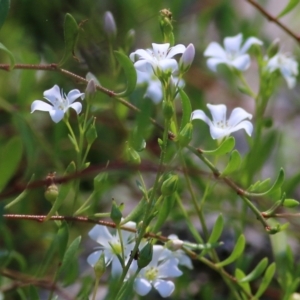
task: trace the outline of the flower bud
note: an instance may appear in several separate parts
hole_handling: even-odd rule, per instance
[[[140,164],[141,160],[139,154],[131,147],[127,144],[126,146],[125,153],[125,158],[129,163],[136,164]]]
[[[192,123],[187,123],[184,127],[180,132],[178,138],[179,145],[182,147],[184,147],[188,145],[192,139],[193,130],[193,126]]]
[[[115,201],[113,199],[112,205],[110,217],[113,221],[115,224],[119,225],[121,221],[122,217],[122,213],[120,209],[117,205]]]
[[[193,44],[189,44],[185,51],[183,53],[181,59],[180,57],[179,65],[179,69],[181,74],[182,74],[186,73],[189,69],[194,59],[195,53],[195,49]]]
[[[111,12],[107,11],[104,16],[104,30],[107,35],[109,39],[111,39],[115,38],[116,34],[117,34],[117,30],[114,18]]]
[[[161,17],[160,20],[160,27],[163,35],[164,41],[164,43],[170,43],[171,46],[175,45],[174,44],[174,39],[172,21],[172,13],[167,9],[162,9],[160,12]]]
[[[96,118],[94,118],[93,122],[88,129],[86,133],[86,139],[88,143],[88,145],[92,145],[95,140],[97,137],[97,131],[95,127],[95,122]]]
[[[106,172],[102,173],[99,173],[94,179],[94,190],[97,192],[101,191],[102,187],[103,187],[103,183],[106,181],[108,176]]]
[[[138,266],[140,269],[145,267],[151,262],[153,254],[153,247],[152,243],[148,242],[144,247],[139,253],[139,254],[137,262]]]
[[[57,198],[59,191],[58,193],[58,188],[55,182],[55,172],[51,173],[49,173],[46,178],[46,190],[44,194],[45,197],[49,202],[53,204]]]
[[[169,120],[171,119],[174,113],[174,111],[173,104],[164,100],[163,103],[163,114],[166,119]]]
[[[267,50],[267,55],[269,59],[276,55],[278,53],[280,44],[278,43],[280,42],[279,38],[276,38],[271,44]]]
[[[125,38],[126,44],[126,46],[129,48],[131,48],[134,42],[135,38],[135,31],[134,29],[130,29],[127,33]]]
[[[173,193],[177,191],[178,183],[178,179],[179,179],[177,175],[170,175],[169,178],[164,181],[161,187],[161,192],[163,196],[169,196],[173,194]]]
[[[85,94],[87,97],[88,98],[93,97],[96,92],[96,84],[94,80],[95,79],[90,79],[88,82],[86,89]]]
[[[105,272],[106,271],[106,267],[105,258],[104,252],[102,252],[98,260],[94,266],[94,270],[95,274],[97,280],[99,280]]]
[[[176,239],[169,239],[167,243],[165,244],[166,248],[172,251],[176,251],[182,248],[182,247],[184,243],[182,240]]]

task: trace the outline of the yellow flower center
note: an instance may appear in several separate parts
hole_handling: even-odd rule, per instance
[[[158,274],[158,269],[154,267],[150,267],[145,273],[145,277],[148,281],[152,281],[156,279]]]

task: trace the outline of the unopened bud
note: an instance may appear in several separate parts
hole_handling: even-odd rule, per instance
[[[167,243],[165,244],[166,248],[172,251],[176,251],[182,248],[182,247],[184,243],[182,240],[176,239],[169,239]]]
[[[44,194],[45,198],[51,203],[53,204],[57,198],[58,194],[58,188],[55,182],[55,172],[51,173],[49,173],[46,178],[46,190]]]
[[[135,38],[135,30],[133,29],[131,29],[127,32],[125,40],[126,42],[126,46],[129,48],[131,48],[134,42]]]
[[[178,185],[178,179],[179,179],[177,175],[171,175],[169,178],[164,181],[161,187],[161,192],[163,196],[169,196],[173,194],[173,193],[177,191]]]
[[[189,44],[185,51],[183,53],[181,58],[179,62],[179,69],[181,74],[182,74],[186,73],[189,69],[194,59],[195,53],[195,49],[193,44]]]
[[[163,103],[163,114],[166,119],[169,120],[171,119],[174,113],[174,111],[173,104],[164,100]]]
[[[153,254],[153,247],[152,243],[148,242],[144,247],[139,253],[139,256],[137,262],[138,266],[140,269],[145,267],[151,262]]]
[[[160,12],[161,17],[160,20],[160,26],[163,36],[165,44],[166,43],[170,43],[171,46],[175,45],[174,44],[174,39],[172,21],[172,12],[167,9],[162,9]]]
[[[115,224],[119,225],[121,221],[122,217],[122,213],[120,209],[117,205],[115,201],[113,199],[112,205],[110,217],[113,221]]]
[[[104,30],[108,37],[109,38],[115,38],[116,34],[117,34],[117,30],[114,18],[111,12],[109,11],[107,11],[104,16]]]
[[[104,252],[102,252],[98,260],[94,266],[94,270],[96,278],[99,280],[102,276],[105,273],[106,269],[105,257]]]
[[[125,158],[129,163],[136,164],[140,164],[141,160],[139,154],[131,147],[127,144],[126,146],[125,153]]]
[[[88,98],[94,96],[94,95],[96,92],[96,84],[94,80],[95,79],[90,79],[87,85],[85,93],[87,97]]]
[[[178,138],[179,145],[182,147],[184,147],[188,145],[192,139],[193,131],[193,127],[192,123],[187,123],[184,127],[180,132]]]

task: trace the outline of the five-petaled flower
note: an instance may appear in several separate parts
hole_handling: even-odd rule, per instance
[[[282,53],[277,53],[277,54],[269,59],[267,63],[266,69],[271,73],[277,70],[279,70],[282,75],[285,79],[289,88],[293,88],[296,84],[296,77],[298,74],[298,65],[297,61],[293,60],[295,59],[287,55]]]
[[[221,47],[219,43],[215,42],[210,43],[204,53],[204,56],[211,57],[207,61],[207,65],[212,71],[216,72],[217,66],[220,64],[225,64],[229,66],[237,69],[241,71],[245,71],[250,65],[250,56],[246,53],[250,47],[254,44],[262,45],[262,42],[258,39],[254,37],[248,38],[242,46],[242,34],[239,34],[233,37],[226,37],[224,40],[224,48]]]
[[[215,105],[207,104],[208,109],[209,109],[212,116],[212,121],[208,118],[206,114],[201,110],[197,110],[193,111],[191,116],[191,120],[198,119],[202,120],[208,124],[210,129],[210,133],[213,139],[221,139],[228,136],[233,132],[237,131],[243,128],[250,137],[253,130],[253,126],[251,122],[244,119],[252,119],[252,115],[248,113],[242,108],[238,107],[233,110],[228,120],[226,120],[226,113],[227,109],[225,105],[221,104],[219,105]]]
[[[160,76],[162,72],[171,72],[172,74],[178,70],[178,63],[173,57],[178,54],[182,54],[186,48],[182,43],[171,48],[169,43],[162,44],[158,44],[152,43],[153,49],[149,49],[145,50],[143,49],[139,49],[134,52],[130,54],[130,58],[134,63],[136,70],[143,72],[149,72],[149,65],[152,66],[154,72],[156,76]]]
[[[57,123],[63,119],[64,115],[69,108],[73,108],[78,115],[82,109],[82,104],[78,102],[73,102],[78,98],[84,99],[85,94],[76,89],[70,91],[67,95],[62,92],[56,84],[51,89],[47,90],[43,93],[44,97],[47,101],[51,103],[51,105],[45,102],[40,100],[36,100],[32,103],[31,108],[31,114],[36,110],[44,111],[48,111],[53,121]]]
[[[106,265],[112,264],[112,276],[116,277],[121,274],[122,270],[122,266],[118,257],[118,256],[122,257],[122,249],[121,240],[119,234],[113,235],[109,232],[106,226],[96,225],[91,230],[88,235],[94,240],[102,246],[94,252],[88,256],[87,260],[90,265],[94,266],[98,260],[102,252],[104,252],[105,259]],[[131,232],[121,231],[122,237],[124,256],[125,260],[129,258],[130,254],[134,247],[135,235]],[[136,228],[136,223],[132,222],[125,223],[125,227]]]
[[[178,261],[175,257],[170,257],[166,258],[165,252],[170,250],[168,250],[159,245],[153,245],[153,255],[152,260],[149,265],[148,265],[140,271],[134,283],[134,288],[137,293],[142,296],[148,294],[153,286],[159,293],[163,297],[167,297],[171,295],[175,288],[175,286],[173,282],[169,280],[166,280],[166,278],[177,277],[182,275],[182,272],[178,268]],[[137,268],[137,263],[134,261],[131,268],[133,270]]]

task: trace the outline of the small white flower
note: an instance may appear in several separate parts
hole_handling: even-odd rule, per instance
[[[152,69],[147,72],[142,72],[137,70],[137,84],[147,84],[147,87],[146,92],[144,96],[151,99],[155,104],[156,104],[162,101],[163,97],[162,85],[160,80],[159,79],[154,73]],[[178,84],[178,78],[173,76],[171,76],[171,80],[173,80],[174,84],[180,86],[178,87],[183,87],[185,83],[182,79],[181,79]]]
[[[56,84],[54,87],[48,90],[43,93],[45,99],[52,104],[52,105],[40,100],[36,100],[32,103],[31,108],[31,114],[36,110],[44,111],[48,111],[53,121],[57,123],[63,119],[64,115],[69,108],[73,108],[78,115],[82,109],[82,104],[78,102],[73,103],[77,98],[81,97],[81,99],[84,99],[84,93],[82,93],[76,89],[70,91],[67,95],[62,92]]]
[[[182,272],[178,268],[178,259],[171,257],[173,258],[164,259],[166,256],[164,251],[170,251],[158,245],[153,245],[153,256],[152,260],[149,265],[142,269],[135,280],[134,284],[134,288],[137,293],[142,296],[148,294],[153,286],[159,293],[163,298],[170,296],[174,290],[175,286],[173,282],[165,279],[168,278],[181,276]],[[134,261],[133,263],[136,269],[136,262]]]
[[[281,53],[277,53],[276,55],[269,59],[266,67],[269,72],[271,73],[277,70],[279,70],[286,81],[290,89],[296,86],[296,77],[298,74],[298,62],[293,58],[288,56],[288,55]]]
[[[198,119],[202,120],[208,124],[210,128],[210,133],[213,139],[221,139],[229,135],[233,132],[237,131],[243,128],[249,136],[251,136],[253,129],[252,123],[244,119],[252,120],[252,115],[248,113],[242,108],[238,107],[233,110],[228,120],[226,120],[226,114],[227,108],[224,104],[216,105],[207,104],[207,108],[208,107],[212,116],[212,122],[202,110],[195,110],[191,116],[191,120]]]
[[[145,50],[143,49],[139,49],[134,52],[130,54],[130,58],[134,63],[136,70],[143,72],[149,72],[149,65],[151,65],[155,74],[158,75],[162,72],[169,70],[173,73],[178,70],[178,65],[177,61],[173,58],[175,55],[180,54],[184,52],[186,48],[184,45],[180,44],[170,48],[170,44],[168,43],[162,44],[158,44],[152,43],[153,49],[149,49]]]
[[[224,40],[224,48],[221,47],[219,43],[215,42],[210,43],[204,53],[204,56],[211,57],[207,61],[207,65],[212,71],[216,72],[218,64],[225,64],[229,66],[237,69],[241,71],[245,71],[250,65],[250,56],[246,53],[250,47],[254,44],[262,45],[262,42],[258,39],[254,37],[251,37],[246,40],[242,47],[242,34],[239,34],[233,37],[226,37]]]
[[[121,245],[120,238],[119,234],[113,235],[109,232],[106,226],[97,225],[92,228],[88,235],[94,240],[101,245],[101,248],[88,256],[87,261],[92,267],[96,264],[103,250],[104,253],[106,265],[112,264],[112,275],[115,277],[121,274],[122,270],[121,264],[117,256],[118,255],[122,257],[122,250]],[[128,258],[134,246],[135,234],[127,231],[122,231],[122,237],[124,252],[125,260]],[[127,227],[136,228],[136,224],[133,222],[129,222],[124,225]]]

